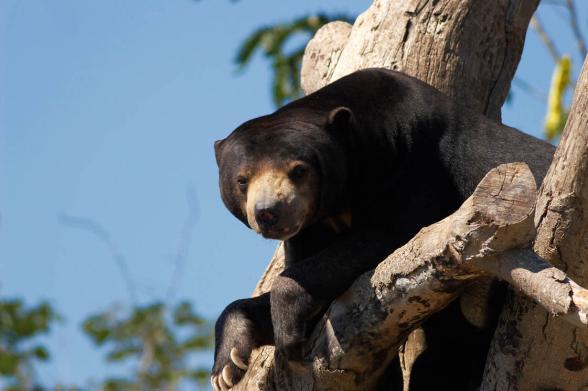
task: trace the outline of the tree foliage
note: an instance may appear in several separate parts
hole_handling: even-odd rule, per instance
[[[48,361],[50,355],[46,346],[39,342],[37,337],[50,331],[51,327],[60,317],[50,304],[46,302],[30,307],[26,307],[21,300],[16,299],[0,300],[0,376],[6,380],[6,390],[35,390],[43,388],[37,383],[34,367],[36,362]]]
[[[204,368],[193,368],[189,360],[191,353],[211,349],[213,338],[210,323],[195,313],[190,303],[183,301],[172,309],[160,302],[136,307],[127,313],[113,308],[88,317],[83,324],[83,329],[96,345],[107,347],[107,362],[120,362],[131,361],[136,367],[128,377],[105,379],[103,390],[175,390],[182,381],[201,383],[208,382],[209,371]]]
[[[236,64],[242,69],[249,64],[254,54],[259,50],[271,62],[273,74],[272,89],[272,94],[275,104],[279,105],[302,96],[302,91],[300,87],[300,69],[305,47],[307,42],[321,26],[332,21],[337,20],[352,22],[353,18],[343,15],[336,15],[318,14],[299,17],[290,22],[282,23],[261,27],[248,36],[240,47],[235,60]],[[294,48],[288,47],[294,43]]]

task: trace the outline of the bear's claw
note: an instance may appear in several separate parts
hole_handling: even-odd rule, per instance
[[[230,372],[231,370],[229,366],[225,366],[222,371],[221,374],[222,375],[222,379],[224,382],[229,388],[234,386],[232,385],[234,385],[231,379],[231,374]]]
[[[215,391],[227,391],[233,386],[229,386],[225,381],[222,374],[218,375],[215,375],[211,376],[211,382],[212,386]]]
[[[220,391],[220,389],[219,384],[218,386],[216,379],[217,381],[217,377],[216,375],[212,375],[210,378],[210,381],[214,391]]]
[[[214,391],[225,391],[231,389],[234,385],[240,381],[248,367],[244,360],[240,357],[237,348],[233,347],[230,352],[228,360],[225,361],[225,365],[222,366],[220,370],[215,370],[210,378]]]
[[[248,367],[248,365],[238,356],[236,348],[232,348],[230,352],[230,357],[233,363],[239,368],[245,371],[247,371]]]

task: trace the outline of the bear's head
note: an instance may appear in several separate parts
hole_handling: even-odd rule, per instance
[[[226,138],[215,143],[216,160],[219,167],[219,181],[222,199],[229,210],[246,225],[267,238],[286,240],[294,236],[304,228],[339,211],[347,200],[348,162],[348,139],[354,116],[348,108],[340,107],[330,110],[311,110],[304,108],[291,108],[287,106],[273,114],[251,120],[241,125]]]

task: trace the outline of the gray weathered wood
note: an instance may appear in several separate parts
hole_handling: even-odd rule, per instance
[[[570,325],[561,319],[555,318],[547,311],[522,295],[512,299],[502,315],[486,368],[482,390],[526,390],[547,389],[580,390],[588,389],[588,330]],[[534,249],[538,254],[563,270],[578,283],[585,286],[588,282],[588,61],[586,61],[577,85],[571,112],[553,162],[543,184],[537,204],[536,218],[537,234]]]

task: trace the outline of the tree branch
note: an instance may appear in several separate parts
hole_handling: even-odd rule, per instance
[[[175,298],[176,293],[180,283],[181,277],[183,276],[189,249],[192,239],[195,226],[198,219],[199,212],[195,189],[189,186],[186,190],[186,196],[188,207],[188,211],[181,229],[176,251],[173,257],[173,262],[174,266],[165,297],[167,304],[171,306]]]
[[[505,279],[543,305],[554,315],[566,315],[566,319],[586,326],[588,292],[567,278],[564,273],[552,267],[529,250],[511,250],[528,244],[535,235],[533,220],[536,189],[532,174],[525,164],[514,163],[500,166],[487,174],[471,197],[454,214],[439,222],[422,230],[408,243],[394,252],[374,270],[361,276],[346,293],[333,303],[311,337],[306,356],[308,365],[304,372],[292,372],[280,366],[278,370],[272,370],[272,357],[264,356],[263,371],[250,371],[235,390],[332,389],[373,389],[387,364],[394,358],[406,337],[426,319],[449,304],[469,282],[486,274]]]
[[[570,21],[570,25],[573,33],[576,39],[577,46],[581,56],[585,58],[588,54],[586,42],[579,26],[577,13],[574,1],[572,0],[566,0],[566,7],[568,11]]]
[[[575,327],[562,321],[521,295],[511,298],[502,314],[489,355],[481,390],[512,389],[581,389],[588,386],[588,329]],[[588,248],[586,241],[588,237],[588,61],[585,61],[576,89],[570,114],[552,164],[544,180],[538,200],[535,221],[537,232],[534,248],[535,252],[566,273],[580,284],[588,285]],[[585,294],[575,295],[574,284],[570,283],[572,287],[572,299],[576,305],[585,306]]]
[[[534,28],[550,54],[555,63],[556,63],[560,60],[561,56],[554,43],[545,30],[537,15],[531,19],[530,25]]]
[[[79,229],[84,230],[96,236],[106,246],[119,270],[119,271],[124,282],[132,305],[136,307],[137,299],[135,285],[130,273],[127,262],[124,256],[120,251],[116,243],[112,238],[108,230],[97,222],[89,218],[80,217],[67,214],[62,212],[58,214],[59,220],[66,226]]]
[[[558,316],[575,326],[584,327],[588,326],[588,291],[577,284],[562,271],[556,268],[532,251],[525,249],[505,252],[498,262],[491,262],[485,265],[476,266],[497,278],[506,281],[540,305],[553,316]]]

